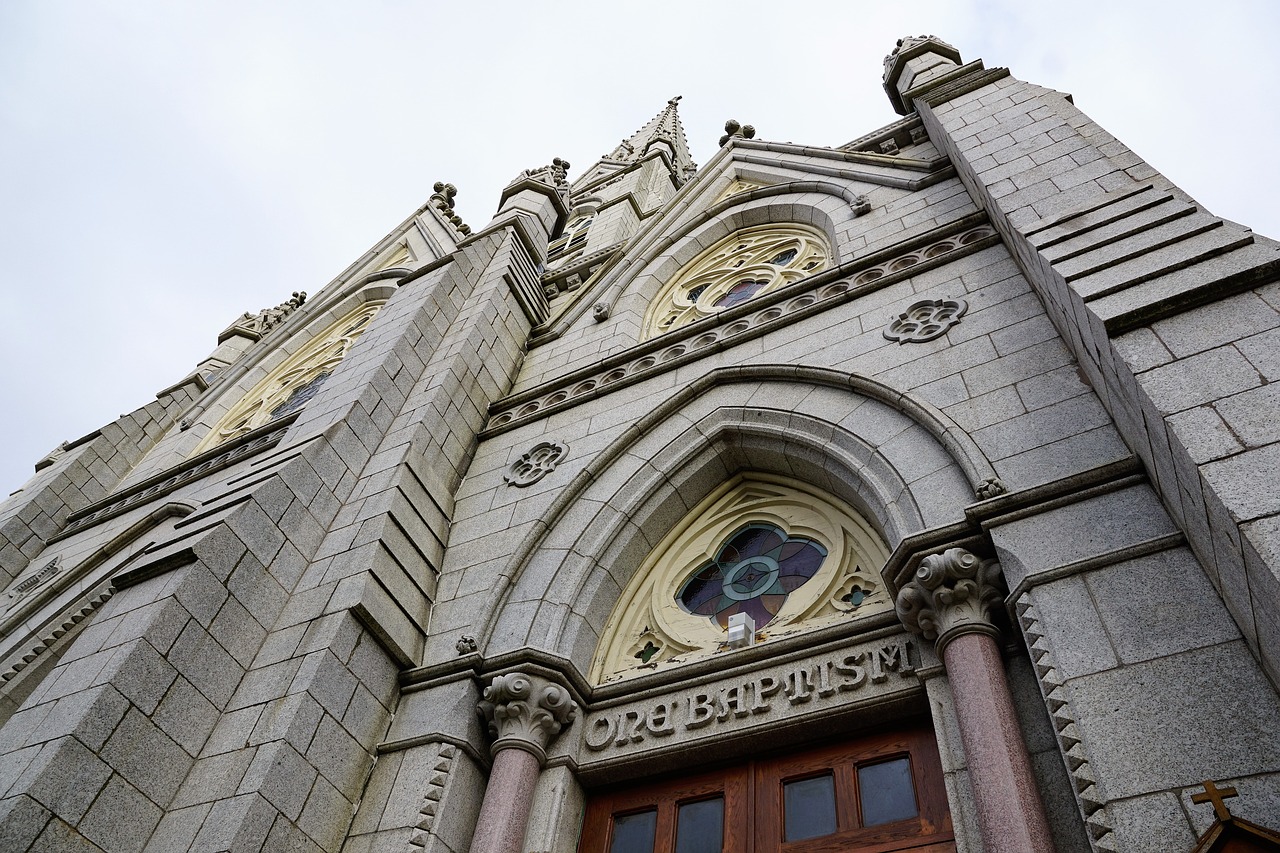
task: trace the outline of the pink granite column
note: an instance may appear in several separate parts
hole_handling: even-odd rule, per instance
[[[1000,570],[996,561],[983,561],[965,549],[955,548],[923,558],[914,578],[900,590],[896,601],[898,614],[908,629],[934,640],[946,668],[951,687],[985,849],[990,853],[1052,853],[1054,847],[1027,751],[1020,730],[997,642],[998,632],[989,615],[1000,602]]]
[[[528,821],[534,788],[546,757],[546,746],[574,717],[576,705],[566,689],[541,677],[514,672],[496,676],[485,690],[479,707],[496,739],[492,746],[493,763],[470,849],[471,853],[520,853]]]

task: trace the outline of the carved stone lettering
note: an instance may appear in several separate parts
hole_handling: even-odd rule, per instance
[[[595,751],[603,750],[613,741],[617,726],[615,717],[606,715],[595,718],[591,725],[587,728],[586,737],[586,744],[589,749]]]
[[[660,737],[675,734],[675,728],[672,721],[673,703],[660,702],[647,714],[646,727],[651,734]]]
[[[909,639],[903,637],[854,650],[773,668],[772,674],[702,686],[686,694],[665,697],[656,703],[611,709],[594,714],[584,731],[584,744],[590,752],[634,748],[652,739],[681,735],[699,737],[702,731],[756,724],[748,719],[766,723],[770,717],[805,712],[807,708],[829,701],[858,701],[848,695],[860,691],[876,696],[897,683],[890,677],[907,678],[915,672],[909,653]],[[787,702],[774,701],[782,696]]]
[[[687,700],[688,715],[685,724],[686,729],[700,728],[711,723],[717,716],[715,705],[708,694],[700,693]]]
[[[644,739],[640,729],[644,725],[646,717],[644,711],[625,711],[619,718],[617,745],[621,746],[631,742],[639,742]]]
[[[865,670],[859,664],[865,656],[862,652],[857,652],[847,656],[835,665],[836,671],[845,678],[839,685],[839,690],[844,691],[855,690],[866,682],[867,676]]]

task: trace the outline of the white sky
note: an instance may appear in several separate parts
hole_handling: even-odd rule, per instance
[[[759,139],[837,146],[896,118],[880,87],[881,60],[901,35],[933,32],[958,47],[965,58],[1011,68],[1016,77],[1075,94],[1076,104],[1214,212],[1280,238],[1279,115],[1270,100],[1280,79],[1280,4],[1263,0],[1132,2],[993,0],[933,2],[648,2],[630,4],[505,2],[228,2],[5,0],[0,3],[0,495],[19,487],[45,452],[147,402],[211,351],[218,332],[241,312],[277,304],[298,288],[313,294],[427,199],[436,179],[458,185],[457,210],[475,228],[489,220],[502,186],[519,171],[565,156],[575,177],[677,95],[695,161],[707,161],[728,117],[756,125]]]

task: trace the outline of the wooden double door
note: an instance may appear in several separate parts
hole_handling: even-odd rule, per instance
[[[955,853],[955,844],[933,732],[915,727],[707,772],[692,772],[662,781],[600,794],[589,801],[578,853],[808,853],[912,851],[916,853]]]

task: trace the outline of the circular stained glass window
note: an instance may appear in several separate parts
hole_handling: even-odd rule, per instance
[[[751,616],[758,629],[764,627],[779,612],[789,595],[817,573],[827,555],[826,549],[810,539],[788,536],[779,526],[763,523],[753,523],[735,532],[721,545],[713,559],[696,570],[682,584],[675,598],[685,612],[706,616],[726,628],[730,616],[741,611]]]

